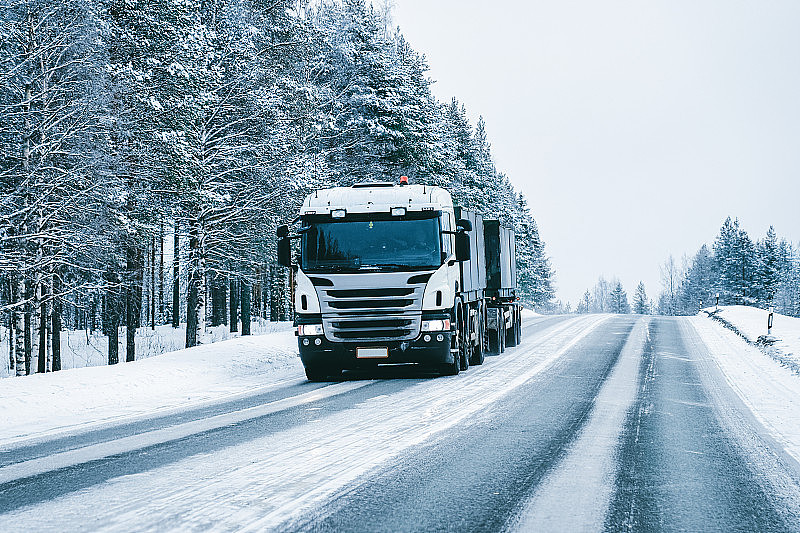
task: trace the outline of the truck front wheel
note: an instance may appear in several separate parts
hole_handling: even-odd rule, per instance
[[[332,378],[338,379],[341,375],[341,370],[328,367],[316,366],[308,366],[304,368],[308,380],[312,382],[319,382],[326,381]]]
[[[439,373],[444,376],[451,376],[459,374],[461,367],[463,347],[464,341],[462,329],[461,316],[457,309],[453,314],[454,318],[453,331],[451,338],[450,353],[453,359],[453,363],[446,363],[441,366]]]

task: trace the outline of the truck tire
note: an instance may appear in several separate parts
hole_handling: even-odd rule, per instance
[[[518,342],[517,327],[517,314],[512,307],[512,324],[510,328],[506,332],[506,345],[509,347],[513,347],[517,346]]]
[[[493,355],[498,355],[500,352],[500,346],[499,335],[496,330],[490,329],[488,332],[489,349],[489,353]]]
[[[337,370],[327,367],[312,366],[304,368],[308,380],[311,382],[318,382],[327,381],[331,378],[339,378],[341,375],[341,370]]]
[[[441,366],[439,372],[443,376],[451,376],[458,375],[461,369],[461,360],[463,339],[461,330],[460,315],[457,308],[453,314],[454,318],[454,332],[451,341],[451,353],[453,357],[453,363],[446,363]]]
[[[485,360],[484,343],[484,335],[483,328],[480,326],[478,334],[478,343],[473,349],[472,358],[471,356],[470,363],[472,365],[482,365]]]
[[[470,336],[470,324],[468,308],[462,307],[462,311],[460,318],[457,322],[457,326],[460,326],[459,359],[462,371],[468,370],[469,366],[469,361],[472,351],[472,346]]]

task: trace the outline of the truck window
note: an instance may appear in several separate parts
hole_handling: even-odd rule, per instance
[[[453,241],[452,243],[453,236],[444,232],[442,235],[442,247],[443,259],[450,256],[453,252]],[[445,231],[451,231],[453,226],[450,213],[446,212],[442,212],[441,218],[442,230]]]
[[[438,217],[418,219],[387,219],[308,222],[302,236],[302,269],[307,272],[323,272],[373,270],[421,270],[438,268],[441,264],[440,224]]]

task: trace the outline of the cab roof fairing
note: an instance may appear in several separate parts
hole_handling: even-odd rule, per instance
[[[409,211],[437,210],[453,212],[453,201],[449,192],[439,187],[418,185],[379,187],[340,187],[318,190],[306,197],[300,211],[300,215],[313,214],[329,214],[332,210],[343,209],[351,213],[368,213],[372,212],[381,213],[389,212],[393,207],[404,207]]]

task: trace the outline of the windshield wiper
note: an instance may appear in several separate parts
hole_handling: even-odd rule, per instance
[[[359,270],[359,266],[347,265],[317,265],[308,271],[312,272],[355,272]]]
[[[373,270],[385,268],[392,268],[404,271],[409,271],[424,270],[435,269],[435,267],[410,265],[405,264],[391,263],[382,263],[376,264],[362,265],[362,269],[367,268]]]

